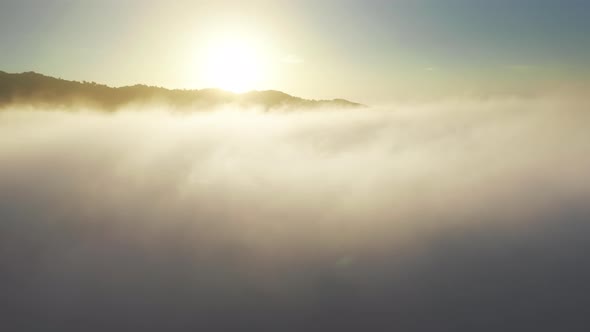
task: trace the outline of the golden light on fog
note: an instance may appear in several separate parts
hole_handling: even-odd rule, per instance
[[[253,43],[246,40],[238,39],[228,39],[214,43],[208,47],[204,66],[205,78],[209,85],[218,88],[238,93],[256,89],[265,77],[267,73],[266,65],[263,57],[262,50]]]

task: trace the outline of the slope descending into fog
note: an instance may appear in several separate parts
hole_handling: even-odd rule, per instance
[[[587,100],[542,99],[449,102],[321,112],[261,113],[241,110],[180,114],[153,107],[137,112],[104,113],[9,109],[0,113],[0,306],[4,310],[2,326],[14,331],[485,331],[586,331],[589,311],[590,238],[590,111]]]
[[[0,71],[0,109],[16,104],[32,105],[37,107],[75,109],[84,106],[106,111],[118,110],[131,104],[150,104],[157,103],[184,110],[202,110],[227,105],[243,107],[255,107],[267,110],[311,109],[324,108],[356,108],[364,106],[343,99],[325,100],[308,100],[292,96],[279,91],[253,91],[242,94],[237,94],[217,89],[189,90],[170,90],[165,88],[142,85],[138,85],[115,88],[93,82],[78,82],[59,79],[32,72],[17,74],[11,74]]]

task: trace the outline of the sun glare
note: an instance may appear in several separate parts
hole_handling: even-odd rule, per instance
[[[205,63],[205,72],[208,83],[215,87],[239,93],[249,91],[257,88],[264,76],[265,69],[261,54],[255,45],[244,40],[226,40],[210,46]]]

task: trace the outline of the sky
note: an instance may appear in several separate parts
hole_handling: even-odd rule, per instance
[[[65,79],[94,81],[114,86],[130,85],[139,83],[174,88],[198,89],[217,86],[231,88],[232,75],[252,76],[252,80],[241,82],[244,89],[275,89],[306,98],[344,98],[367,103],[417,98],[435,98],[449,96],[526,95],[555,91],[580,93],[590,87],[590,22],[587,18],[590,2],[582,0],[495,0],[412,0],[238,1],[230,1],[88,0],[1,0],[0,5],[0,70],[11,72],[35,71]],[[230,66],[223,58],[236,55],[245,58]]]

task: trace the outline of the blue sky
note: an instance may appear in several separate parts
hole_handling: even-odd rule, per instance
[[[70,79],[98,81],[113,85],[143,83],[173,87],[202,88],[206,83],[186,76],[200,77],[197,69],[189,73],[187,55],[199,48],[207,33],[228,25],[237,31],[246,30],[262,35],[278,56],[293,56],[303,60],[296,65],[275,69],[276,77],[260,88],[273,88],[308,97],[349,97],[368,101],[417,96],[471,93],[528,93],[535,90],[586,87],[588,79],[590,59],[590,2],[579,0],[493,0],[413,0],[369,1],[351,0],[329,1],[215,1],[142,1],[5,0],[0,3],[0,70],[15,72],[33,70]]]

